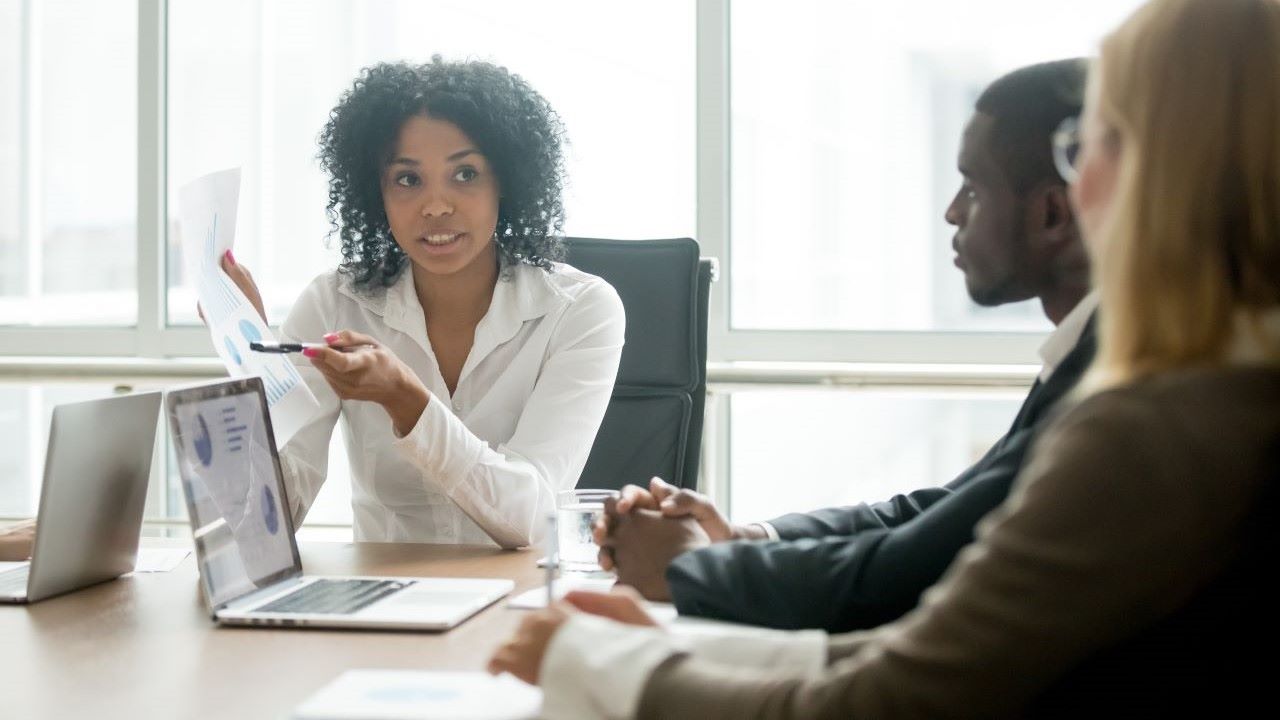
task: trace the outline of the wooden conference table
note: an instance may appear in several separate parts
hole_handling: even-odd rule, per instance
[[[482,671],[491,651],[515,629],[524,611],[507,609],[506,598],[446,633],[345,631],[214,627],[203,606],[193,556],[188,556],[173,572],[137,574],[27,606],[0,606],[0,718],[16,720],[31,718],[285,718],[301,702],[347,668],[380,668]],[[535,567],[536,552],[453,545],[302,543],[300,549],[307,574],[467,577],[501,577],[515,580],[514,594],[543,584],[543,571]]]

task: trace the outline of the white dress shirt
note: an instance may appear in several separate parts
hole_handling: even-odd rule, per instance
[[[1086,326],[1100,304],[1097,290],[1093,290],[1080,300],[1077,304],[1062,320],[1039,348],[1038,353],[1042,361],[1042,367],[1038,377],[1041,382],[1045,382],[1078,344]]]
[[[341,416],[351,469],[354,536],[357,541],[497,544],[505,549],[532,544],[539,540],[558,491],[575,487],[611,396],[624,338],[625,315],[617,292],[604,280],[559,263],[551,272],[527,265],[510,266],[499,276],[488,311],[476,328],[473,344],[452,395],[443,380],[427,335],[427,323],[408,267],[391,287],[364,292],[354,289],[349,277],[333,271],[320,276],[305,289],[281,329],[284,341],[320,342],[325,334],[346,328],[372,336],[413,370],[431,394],[426,408],[411,431],[399,439],[385,410],[377,403],[339,399],[322,376],[304,357],[296,362],[322,410],[281,449],[280,457],[295,526],[299,525],[324,482],[332,429]]]

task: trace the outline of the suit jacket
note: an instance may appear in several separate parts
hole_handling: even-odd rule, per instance
[[[827,671],[802,679],[784,667],[754,672],[677,652],[650,675],[636,714],[642,718],[713,720],[717,718],[1098,717],[1188,716],[1247,717],[1274,703],[1274,662],[1267,661],[1280,629],[1272,581],[1277,548],[1274,499],[1280,483],[1280,368],[1242,367],[1179,370],[1093,395],[1066,412],[1044,433],[1006,502],[979,524],[978,536],[915,610],[888,626],[829,638]]]
[[[874,626],[896,619],[918,604],[922,591],[935,584],[962,548],[972,542],[978,521],[1005,500],[1014,479],[1023,467],[1032,438],[1047,422],[1056,403],[1075,386],[1092,361],[1096,347],[1094,318],[1090,318],[1076,345],[1044,383],[1036,381],[1007,433],[974,465],[945,486],[918,490],[883,502],[786,515],[771,521],[782,540],[721,543],[683,554],[671,563],[666,573],[673,601],[680,613],[782,629],[819,628],[833,633]]]

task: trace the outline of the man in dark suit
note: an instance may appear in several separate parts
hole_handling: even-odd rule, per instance
[[[970,296],[980,305],[993,306],[1035,298],[1057,328],[1040,351],[1045,365],[1007,433],[973,466],[944,486],[918,490],[883,502],[786,515],[766,523],[732,526],[705,496],[655,480],[647,490],[630,485],[596,530],[602,564],[616,569],[621,583],[633,585],[651,600],[672,600],[681,613],[785,629],[818,628],[835,632],[879,625],[908,612],[973,538],[976,522],[1004,500],[1026,457],[1032,438],[1046,423],[1055,404],[1074,387],[1094,356],[1093,315],[1097,300],[1089,294],[1089,264],[1067,198],[1066,184],[1056,173],[1050,139],[1061,122],[1080,113],[1085,72],[1084,61],[1068,60],[1022,68],[995,81],[979,97],[961,144],[958,166],[964,181],[944,216],[957,229],[952,244]]]

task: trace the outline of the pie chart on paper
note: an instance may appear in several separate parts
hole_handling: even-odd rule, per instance
[[[249,320],[241,320],[238,325],[240,331],[246,342],[257,342],[262,340],[261,334],[255,326]]]
[[[234,361],[237,366],[243,366],[243,360],[237,347],[230,337],[225,337],[224,339],[226,348],[230,357]]]

